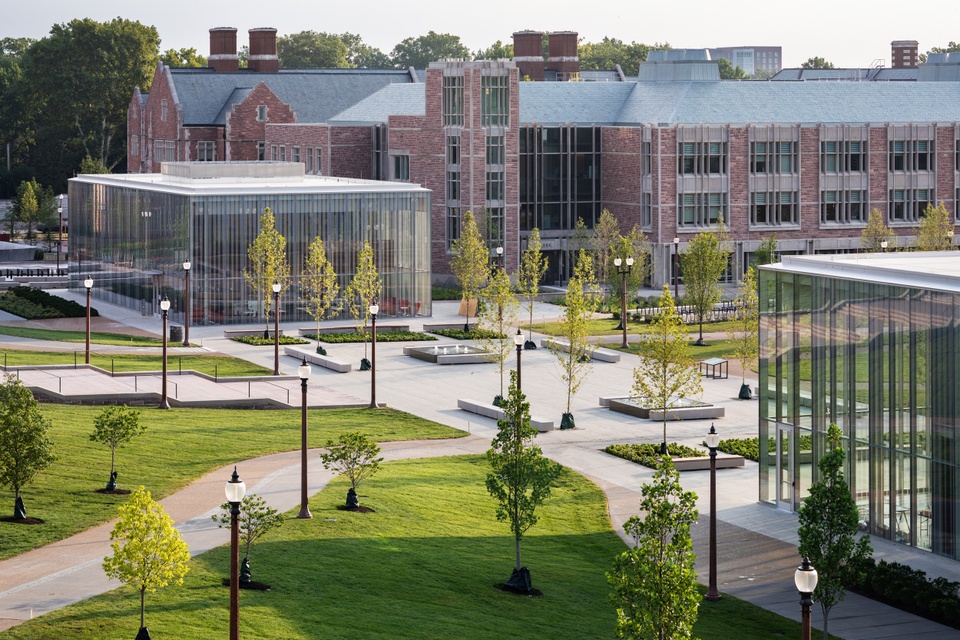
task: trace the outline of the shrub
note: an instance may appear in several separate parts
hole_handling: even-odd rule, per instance
[[[642,443],[644,444],[616,444],[607,446],[604,451],[608,453],[651,468],[657,468],[660,460],[660,444]],[[707,452],[675,443],[668,443],[667,453],[674,458],[703,457]]]
[[[440,329],[432,330],[431,333],[458,340],[478,340],[485,339],[496,340],[503,339],[504,335],[493,331],[477,327],[473,327],[468,333],[461,329]]]
[[[28,300],[17,296],[10,292],[6,292],[0,295],[0,309],[12,314],[28,320],[55,318],[63,317],[63,314],[55,309],[38,305]]]
[[[44,260],[44,251],[41,249],[35,249],[34,258],[35,261],[40,261]]]
[[[362,334],[355,332],[346,332],[340,333],[330,332],[332,333],[308,334],[304,334],[306,337],[327,343],[335,344],[354,343],[358,343],[370,340],[370,334]],[[377,331],[377,342],[433,341],[438,339],[425,333],[411,331]]]
[[[43,317],[61,317],[78,318],[85,317],[86,313],[85,305],[56,296],[37,288],[22,286],[18,286],[9,290],[10,294],[26,300],[38,306],[57,310],[60,315]],[[91,316],[100,316],[96,310],[91,308]]]
[[[463,296],[461,289],[454,287],[432,287],[432,300],[460,300]]]
[[[845,586],[851,590],[865,596],[954,628],[960,628],[960,583],[940,578],[928,580],[925,573],[895,562],[889,563],[883,560],[877,561],[870,557],[862,564],[854,568],[845,580]]]
[[[265,338],[261,335],[250,335],[244,336],[231,337],[232,340],[246,344],[256,346],[274,345],[275,341],[273,337]],[[309,344],[309,341],[301,338],[290,336],[280,336],[279,340],[279,344],[284,345],[292,345]]]

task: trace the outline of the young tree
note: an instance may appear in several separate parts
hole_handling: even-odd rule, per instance
[[[626,294],[629,298],[631,292],[635,293],[647,278],[649,267],[649,242],[639,226],[635,226],[627,236],[620,236],[612,242],[609,256],[608,283],[609,290],[613,293],[613,298],[619,302],[625,294],[623,290],[624,279],[617,271],[614,261],[619,257],[625,265],[626,258],[633,258],[634,262],[626,277]]]
[[[564,314],[561,323],[561,337],[568,342],[569,349],[552,348],[560,366],[562,379],[567,387],[566,409],[561,422],[561,429],[575,428],[575,422],[571,410],[572,399],[592,365],[590,355],[593,349],[587,341],[587,322],[596,307],[595,295],[592,291],[594,284],[594,276],[591,257],[585,251],[581,250],[576,264],[574,276],[569,280],[565,299]]]
[[[370,319],[370,305],[379,298],[382,286],[374,260],[374,252],[369,242],[366,240],[358,256],[358,262],[355,274],[347,289],[348,308],[356,323],[357,332],[363,336],[364,342],[364,356],[361,363],[361,370],[369,370],[371,366],[367,357],[367,332],[366,328]]]
[[[614,588],[613,600],[617,613],[616,638],[670,640],[692,637],[692,630],[697,618],[700,601],[690,527],[698,518],[695,493],[682,490],[677,472],[670,458],[664,456],[651,484],[645,484],[641,489],[640,512],[646,512],[646,517],[633,516],[625,523],[625,531],[634,538],[635,546],[616,558],[614,570],[607,574],[608,583]]]
[[[488,354],[487,358],[498,365],[500,380],[500,392],[493,403],[499,406],[503,398],[503,377],[506,360],[514,349],[514,344],[509,328],[516,323],[518,304],[512,290],[509,277],[503,268],[497,267],[493,272],[487,285],[481,292],[483,307],[479,320],[480,325],[488,331],[480,341],[480,345]]]
[[[736,314],[733,327],[728,334],[734,345],[735,355],[741,365],[743,374],[741,388],[739,394],[739,399],[750,399],[752,394],[745,378],[746,371],[756,366],[759,352],[759,311],[758,282],[755,268],[750,266],[740,284],[737,297],[735,301]]]
[[[316,329],[319,336],[321,321],[330,313],[336,312],[332,305],[339,294],[339,285],[337,276],[331,263],[327,257],[322,239],[317,235],[309,246],[300,281],[301,300],[310,316],[316,321]],[[326,355],[325,349],[318,342],[317,354]]]
[[[466,319],[464,330],[469,332],[470,307],[471,301],[475,301],[489,274],[489,250],[472,213],[468,210],[463,217],[459,239],[454,241],[452,247],[453,257],[450,264],[452,272],[457,278],[460,284],[466,304]]]
[[[757,266],[776,263],[777,259],[778,244],[776,238],[776,234],[771,234],[770,236],[766,236],[761,240],[760,244],[754,254],[754,264]]]
[[[144,622],[144,607],[145,593],[154,591],[171,583],[182,584],[184,575],[188,572],[189,549],[162,506],[153,500],[150,493],[142,486],[133,492],[128,501],[119,507],[119,518],[111,533],[112,555],[104,558],[102,566],[107,576],[137,588],[140,593],[140,637],[148,637]]]
[[[107,485],[107,490],[116,490],[115,454],[117,449],[143,433],[146,427],[140,423],[140,412],[131,409],[124,405],[111,405],[105,407],[95,419],[95,430],[90,436],[90,440],[111,447],[111,460],[110,479]]]
[[[872,209],[869,214],[868,222],[862,231],[860,239],[860,245],[863,250],[871,252],[877,252],[882,251],[884,247],[882,243],[886,242],[886,249],[895,251],[897,234],[884,222],[883,214],[877,209]]]
[[[827,450],[817,463],[821,478],[810,486],[808,496],[799,509],[799,554],[807,557],[818,572],[818,582],[813,598],[820,603],[824,618],[823,639],[828,639],[828,618],[831,608],[845,597],[844,581],[872,554],[869,536],[857,536],[859,516],[857,506],[843,474],[845,455],[841,445],[841,429],[834,423],[830,423],[827,436],[828,444]]]
[[[953,244],[954,224],[952,218],[942,201],[938,206],[928,205],[919,222],[915,245],[917,251],[940,251],[951,250],[955,248]]]
[[[324,466],[346,476],[352,485],[348,491],[346,506],[351,507],[360,506],[356,491],[361,482],[375,474],[379,469],[379,465],[384,459],[376,457],[380,452],[380,447],[360,432],[348,432],[340,435],[336,441],[328,440],[326,444],[327,451],[319,455]]]
[[[633,396],[639,398],[647,408],[663,410],[662,425],[663,429],[662,454],[667,454],[666,420],[669,409],[676,407],[686,398],[700,395],[702,391],[699,372],[693,365],[682,318],[677,312],[669,287],[665,284],[660,299],[660,313],[655,316],[650,330],[641,341],[639,350],[640,364],[634,371]]]
[[[515,371],[511,371],[511,380],[504,410],[504,418],[498,421],[498,432],[487,452],[487,457],[492,469],[487,475],[486,486],[489,494],[499,502],[496,513],[498,521],[507,521],[515,538],[515,567],[507,585],[521,591],[530,591],[531,585],[529,569],[521,566],[521,541],[523,536],[539,520],[536,511],[550,495],[552,485],[561,474],[561,466],[543,457],[541,449],[531,444],[538,431],[530,425],[529,405],[525,396],[517,387],[517,376]]]
[[[534,306],[539,289],[547,268],[547,258],[542,252],[542,245],[538,229],[534,228],[528,240],[527,248],[521,256],[519,268],[515,275],[517,288],[524,299],[529,316],[528,333],[528,339],[524,346],[525,349],[536,349],[536,345],[532,340],[532,330]]]
[[[248,494],[243,499],[240,506],[240,514],[238,518],[238,531],[245,547],[240,576],[240,581],[247,583],[251,581],[250,563],[249,558],[253,544],[270,530],[280,527],[283,523],[284,517],[278,510],[268,506],[263,498],[255,494]],[[213,521],[221,528],[230,528],[232,524],[231,505],[225,502],[220,506],[220,512],[211,516]]]
[[[51,423],[42,415],[38,403],[30,391],[19,379],[7,374],[4,381],[0,386],[0,486],[10,487],[15,493],[14,518],[19,519],[27,518],[20,493],[22,488],[38,474],[56,460],[52,443],[46,435]]]
[[[699,323],[699,337],[695,345],[704,347],[703,334],[703,321],[721,299],[723,292],[720,280],[727,266],[730,252],[725,245],[726,233],[725,227],[721,219],[718,230],[699,233],[689,243],[686,251],[680,255],[681,267],[684,279],[685,291],[684,298],[693,308]]]
[[[39,194],[40,188],[35,180],[21,182],[17,190],[17,197],[14,205],[17,215],[18,220],[26,224],[26,240],[32,240],[34,227],[39,216]]]
[[[262,301],[265,325],[264,338],[269,337],[269,323],[273,300],[272,286],[278,282],[281,287],[281,294],[289,286],[290,268],[286,254],[286,241],[276,228],[274,216],[269,208],[265,208],[259,222],[260,230],[257,236],[247,249],[249,267],[244,270],[244,277],[249,287],[255,291]]]
[[[608,292],[611,288],[611,281],[614,277],[620,280],[613,265],[614,249],[622,237],[620,233],[619,223],[609,210],[603,209],[593,234],[591,255],[593,262],[597,281],[604,285],[603,294],[603,306],[605,310],[609,302]]]

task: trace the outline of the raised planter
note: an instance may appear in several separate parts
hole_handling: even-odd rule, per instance
[[[388,323],[378,322],[377,327],[378,331],[410,331],[410,324]],[[321,327],[321,333],[335,333],[339,334],[348,333],[355,333],[357,328],[353,325],[338,327]],[[299,328],[298,332],[300,336],[309,335],[313,335],[318,332],[314,326],[310,328]],[[371,333],[372,329],[372,325],[367,325],[366,332]]]
[[[487,352],[479,348],[461,345],[453,345],[428,347],[403,347],[404,355],[435,364],[445,365],[458,364],[475,364],[492,363]]]
[[[621,356],[618,352],[608,349],[599,347],[589,350],[590,359],[606,362],[614,363],[619,362]],[[541,346],[546,348],[569,352],[570,347],[568,342],[551,338],[541,338]]]
[[[490,418],[499,420],[504,418],[504,414],[503,410],[492,404],[477,401],[468,399],[458,399],[458,408],[479,415]],[[544,432],[556,429],[554,421],[540,418],[531,417],[531,426],[535,427],[539,432]]]
[[[264,330],[262,329],[229,329],[223,331],[224,337],[232,339],[232,338],[248,336],[263,336]],[[268,332],[271,339],[274,337],[274,332],[272,327]],[[280,332],[280,336],[285,336],[284,332],[281,328]]]
[[[667,421],[720,418],[725,416],[725,408],[705,403],[697,403],[692,405],[667,409],[653,409],[639,406],[639,404],[627,397],[601,397],[599,405],[608,407],[610,410],[640,418],[656,421],[663,421],[665,412]]]
[[[305,359],[309,363],[341,373],[346,373],[352,371],[352,363],[337,360],[328,356],[320,355],[314,352],[292,347],[285,347],[285,354],[301,360]]]

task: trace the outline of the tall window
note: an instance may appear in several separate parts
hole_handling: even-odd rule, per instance
[[[486,199],[488,202],[488,207],[496,203],[502,203],[505,197],[504,188],[504,171],[486,171]]]
[[[131,155],[136,156],[139,154],[139,135],[131,135],[130,145],[130,149]]]
[[[653,210],[653,198],[652,193],[646,192],[642,192],[641,197],[640,225],[644,230],[648,230],[652,228]]]
[[[820,208],[820,220],[822,224],[863,224],[867,221],[866,200],[866,192],[857,190],[852,191],[828,190],[821,193]]]
[[[267,109],[266,105],[259,105],[257,108],[257,121],[266,121],[267,117]]]
[[[458,203],[460,199],[460,171],[448,171],[446,175],[446,200],[448,204],[453,203]]]
[[[678,174],[726,174],[726,163],[727,143],[702,143],[678,143]]]
[[[305,149],[304,157],[305,159],[305,171],[308,175],[313,173],[313,149],[309,147]]]
[[[262,141],[257,141],[257,157],[258,161],[266,161],[266,144]]]
[[[315,171],[317,175],[322,175],[322,149],[318,148],[316,150],[315,167]]]
[[[298,145],[291,148],[291,161],[297,163],[301,161],[301,149]]]
[[[751,194],[751,225],[758,226],[795,226],[799,224],[799,215],[796,192],[773,192]]]
[[[409,181],[410,177],[409,168],[409,155],[393,155],[393,174],[392,179],[395,181]]]
[[[161,113],[160,118],[162,122],[166,122],[168,114],[168,103],[167,99],[161,99]]]
[[[197,148],[197,161],[202,162],[211,162],[215,161],[215,143],[212,141],[199,141]]]
[[[463,76],[455,75],[448,76],[444,75],[442,81],[442,118],[444,126],[463,126],[464,122],[463,95],[463,86],[464,80]]]
[[[459,136],[446,136],[446,163],[449,165],[459,165],[460,161],[460,140]]]
[[[905,141],[889,141],[889,171],[934,171],[934,162],[933,141],[923,140],[909,140]]]
[[[724,198],[723,194],[717,193],[697,193],[695,194],[681,194],[680,199],[678,225],[687,228],[708,227],[718,223],[722,210]]]
[[[773,173],[790,174],[795,173],[797,168],[796,149],[796,142],[755,142],[751,143],[750,169],[752,173],[757,174]]]
[[[509,125],[509,91],[508,87],[509,77],[504,75],[484,75],[481,80],[481,125],[487,127],[505,127]]]
[[[866,143],[861,141],[823,141],[821,145],[821,173],[851,173],[862,172],[866,170],[866,156],[865,151]]]
[[[460,206],[447,206],[446,210],[446,241],[447,249],[450,250],[452,243],[459,238],[461,226]]]
[[[489,166],[504,166],[505,151],[504,136],[486,136],[486,164]]]
[[[913,190],[890,190],[889,195],[889,217],[891,222],[917,223],[926,208],[932,204],[933,191],[925,189],[917,189]]]

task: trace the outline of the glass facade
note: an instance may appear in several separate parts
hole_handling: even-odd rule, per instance
[[[781,265],[760,269],[760,499],[790,510],[797,509],[818,477],[816,462],[825,449],[828,424],[835,421],[843,430],[847,464],[845,474],[860,511],[861,530],[954,559],[960,558],[960,512],[958,508],[960,452],[958,444],[960,351],[960,275],[949,262],[956,262],[956,254],[900,254],[851,256],[787,256]],[[884,268],[893,261],[896,269]]]
[[[82,281],[88,274],[94,278],[93,297],[149,314],[156,312],[158,299],[165,294],[171,301],[171,321],[180,322],[184,320],[184,261],[190,259],[192,323],[213,324],[251,323],[264,320],[261,293],[250,289],[242,275],[247,265],[247,248],[259,232],[259,216],[267,206],[275,215],[277,229],[286,240],[292,280],[280,299],[281,318],[285,321],[312,321],[300,301],[299,279],[310,242],[318,236],[323,239],[327,255],[339,277],[341,290],[350,282],[363,242],[370,241],[382,283],[381,314],[430,314],[430,193],[418,185],[302,176],[302,165],[298,165],[300,176],[271,183],[264,179],[173,180],[153,174],[130,174],[118,176],[83,175],[70,181],[71,231],[71,257],[79,266],[70,279],[70,289],[82,290]],[[251,164],[202,163],[219,171],[241,170]]]

